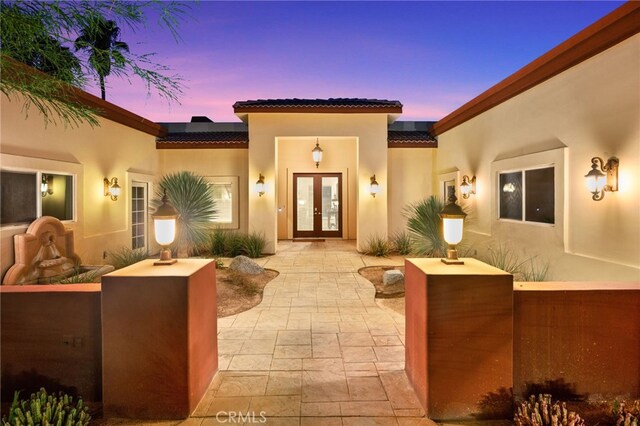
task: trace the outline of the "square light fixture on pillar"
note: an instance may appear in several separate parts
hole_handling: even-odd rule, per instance
[[[265,194],[265,184],[264,177],[260,172],[258,181],[256,183],[256,190],[258,193],[259,197],[260,197]]]
[[[618,191],[618,176],[619,160],[614,157],[609,158],[605,164],[601,157],[593,157],[591,161],[592,163],[592,169],[585,175],[587,188],[592,194],[592,200],[599,201],[603,199],[605,191],[612,192]]]
[[[370,192],[372,197],[375,198],[378,193],[379,193],[380,189],[379,183],[377,182],[375,174],[374,175],[370,177]]]
[[[440,213],[440,216],[443,221],[443,228],[444,240],[448,243],[447,257],[440,259],[446,264],[464,264],[464,261],[458,259],[457,252],[455,246],[462,240],[464,219],[466,215],[460,206],[456,204],[457,198],[455,195],[455,190],[452,190],[447,203]]]
[[[171,265],[176,263],[178,259],[172,259],[171,254],[171,250],[167,247],[175,240],[176,230],[176,222],[179,215],[178,211],[170,204],[166,192],[164,188],[164,194],[162,199],[162,203],[151,216],[154,222],[154,230],[156,242],[161,246],[160,259],[153,264],[156,265]]]
[[[321,147],[320,149],[318,137],[317,139],[315,149],[312,150],[312,158],[316,165],[316,168],[318,168],[321,161],[322,161],[323,155],[323,151]]]
[[[460,191],[462,195],[463,199],[468,199],[472,195],[476,195],[476,176],[471,177],[464,175],[462,179],[462,183],[460,185]]]
[[[110,180],[105,177],[103,181],[104,185],[104,196],[110,196],[111,200],[116,201],[120,193],[121,189],[118,184],[118,180],[115,176]]]

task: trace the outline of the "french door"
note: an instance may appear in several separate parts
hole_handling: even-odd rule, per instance
[[[342,204],[341,183],[342,173],[293,173],[293,196],[294,206],[293,215],[294,225],[293,238],[342,237]]]

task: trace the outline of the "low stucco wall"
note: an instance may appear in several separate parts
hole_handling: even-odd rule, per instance
[[[610,399],[621,396],[637,398],[640,394],[640,283],[613,283],[545,282],[541,283],[515,283],[514,291],[514,395],[524,396],[533,390],[532,385],[543,385],[557,388],[554,397],[560,390],[588,397],[602,397]]]
[[[2,376],[1,385],[3,401],[11,400],[14,390],[22,390],[23,395],[43,386],[50,392],[56,390],[75,391],[87,401],[100,401],[102,397],[101,363],[102,359],[101,328],[101,284],[68,284],[59,285],[0,286],[0,352]]]

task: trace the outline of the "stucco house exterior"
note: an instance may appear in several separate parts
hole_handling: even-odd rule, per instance
[[[402,207],[433,194],[443,197],[450,187],[459,190],[464,176],[475,177],[475,193],[460,201],[470,212],[467,235],[475,252],[487,251],[491,244],[505,242],[515,249],[551,260],[550,277],[557,280],[640,280],[640,78],[640,5],[629,2],[436,123],[425,121],[401,121],[401,101],[357,98],[244,100],[233,104],[239,122],[219,123],[197,116],[189,122],[155,123],[84,92],[81,99],[101,110],[100,127],[45,126],[38,115],[24,116],[20,103],[1,98],[0,162],[2,170],[2,274],[13,262],[12,236],[25,231],[27,220],[45,214],[57,215],[75,231],[77,252],[86,263],[102,263],[105,250],[119,246],[155,248],[148,214],[155,183],[165,174],[188,169],[207,178],[214,188],[221,211],[218,226],[265,234],[268,254],[278,251],[278,240],[298,238],[338,238],[356,240],[359,250],[371,235],[387,236],[406,227]],[[584,175],[591,169],[591,157],[619,159],[619,189],[596,202],[584,186]],[[105,195],[104,181],[116,177],[122,190],[116,200]],[[508,182],[520,198],[508,198],[521,206],[508,213],[504,188]],[[324,152],[318,165],[311,155],[316,145]],[[17,190],[21,185],[31,185],[26,194]],[[378,191],[372,195],[372,178],[378,183]],[[262,178],[264,191],[255,187]]]

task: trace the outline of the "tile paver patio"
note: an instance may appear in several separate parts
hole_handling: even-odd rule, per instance
[[[354,242],[329,241],[321,243],[280,242],[277,255],[258,260],[263,266],[279,271],[280,275],[265,287],[263,301],[248,311],[218,320],[219,371],[187,425],[238,424],[231,412],[254,413],[258,421],[262,411],[269,425],[426,425],[435,424],[427,419],[404,373],[404,316],[377,306],[374,298],[375,288],[357,273],[358,268],[375,264],[400,264],[401,259],[379,259],[357,254]]]

